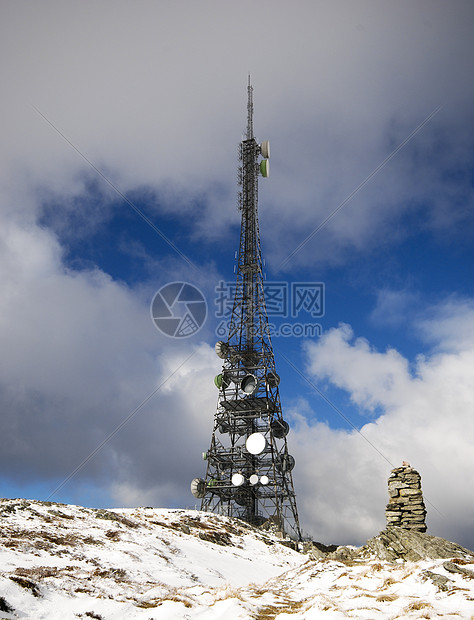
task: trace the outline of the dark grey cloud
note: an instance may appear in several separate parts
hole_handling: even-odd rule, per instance
[[[10,4],[3,28],[3,72],[7,93],[3,104],[9,121],[2,140],[5,159],[29,174],[23,181],[47,185],[50,191],[71,192],[77,184],[77,171],[85,166],[75,152],[27,105],[32,102],[99,167],[105,167],[126,191],[143,184],[166,189],[172,209],[186,211],[195,195],[207,195],[208,208],[197,224],[203,237],[237,219],[233,206],[236,146],[240,137],[235,130],[245,125],[246,73],[251,70],[255,86],[257,135],[273,140],[272,177],[262,192],[262,208],[269,238],[281,237],[284,229],[287,243],[277,244],[282,255],[295,247],[307,231],[319,225],[438,105],[444,108],[366,188],[294,260],[304,263],[326,256],[326,260],[342,260],[345,250],[362,251],[379,228],[436,194],[430,220],[436,223],[471,186],[461,172],[469,168],[472,149],[472,83],[470,77],[473,55],[470,27],[473,10],[470,2],[443,3],[429,0],[417,3],[363,2],[299,3],[297,9],[285,2],[240,3],[237,7],[209,1],[196,5],[136,3],[133,8],[126,3],[77,6],[54,2]],[[276,260],[276,244],[269,244],[268,255]],[[471,217],[457,207],[454,219]],[[223,195],[229,207],[223,209]],[[215,187],[223,186],[217,197]]]

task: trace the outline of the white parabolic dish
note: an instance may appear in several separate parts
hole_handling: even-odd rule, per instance
[[[245,480],[243,475],[239,473],[235,473],[232,477],[232,484],[237,487],[242,485],[243,483],[244,485]]]
[[[249,453],[256,455],[261,453],[265,449],[266,441],[264,435],[260,433],[253,433],[247,438],[246,443],[246,447]]]

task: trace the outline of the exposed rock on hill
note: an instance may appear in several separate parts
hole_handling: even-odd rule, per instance
[[[474,562],[474,552],[467,549],[453,542],[424,533],[399,527],[390,527],[367,541],[365,545],[361,547],[326,545],[314,542],[308,542],[303,544],[303,552],[308,554],[312,560],[327,559],[342,561],[373,559],[391,562],[398,560],[412,561],[416,562],[420,560],[431,559],[446,559],[456,557]]]
[[[361,557],[375,557],[381,560],[393,561],[399,559],[414,561],[426,559],[445,559],[455,557],[474,560],[474,553],[457,544],[435,536],[420,532],[399,527],[391,527],[372,538],[361,548],[357,555]]]

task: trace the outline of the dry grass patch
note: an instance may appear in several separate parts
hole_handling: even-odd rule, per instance
[[[49,566],[39,566],[32,568],[23,568],[19,567],[15,569],[15,574],[22,577],[31,578],[42,579],[50,577],[57,577],[61,572],[58,568]]]
[[[10,575],[9,578],[18,585],[23,588],[30,591],[33,596],[38,598],[42,596],[41,595],[38,585],[33,581],[24,577],[16,575]]]
[[[389,577],[385,579],[383,583],[378,589],[381,590],[387,588],[392,585],[393,585],[398,582],[392,577]]]
[[[300,601],[289,601],[280,605],[276,604],[262,607],[257,611],[255,617],[254,615],[255,620],[265,620],[274,619],[278,615],[283,613],[290,614],[296,613],[301,610],[303,603]]]
[[[281,607],[276,606],[272,605],[267,606],[262,608],[258,611],[254,617],[255,620],[265,620],[274,619],[278,615],[284,611]]]
[[[193,602],[189,599],[183,596],[175,594],[176,595],[170,595],[163,598],[157,599],[153,599],[145,601],[136,602],[136,606],[140,608],[147,609],[151,609],[156,608],[160,606],[165,602],[169,602],[169,601],[183,604],[187,608],[189,609],[193,607]]]
[[[9,605],[9,604],[4,597],[0,596],[0,611],[8,613],[14,613],[14,608]]]
[[[373,572],[377,572],[383,570],[384,568],[384,566],[380,563],[375,563],[370,566],[370,567]]]
[[[10,536],[11,536],[10,542],[13,543],[23,541],[34,541],[36,547],[43,548],[43,546],[48,549],[51,545],[64,546],[72,546],[76,545],[79,538],[76,534],[69,533],[65,535],[53,534],[49,532],[44,532],[33,530],[18,530],[11,532]],[[8,545],[6,540],[5,546],[18,546],[13,544]]]
[[[387,594],[389,593],[385,594],[382,594],[378,596],[377,595],[376,601],[379,602],[392,602],[398,599],[398,595],[392,594]]]
[[[129,581],[127,573],[124,569],[119,568],[115,569],[111,569],[101,570],[98,567],[92,574],[93,577],[97,577],[103,579],[112,579],[116,581],[116,582],[120,582]]]
[[[406,607],[404,611],[408,613],[410,612],[417,611],[425,609],[432,609],[432,605],[429,603],[422,601],[416,601],[411,603]]]
[[[460,565],[466,565],[474,563],[474,560],[467,560],[460,558],[455,558],[451,560],[452,563]]]

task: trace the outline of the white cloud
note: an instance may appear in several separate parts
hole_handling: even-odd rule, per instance
[[[370,411],[375,403],[383,409],[383,414],[361,428],[359,433],[354,430],[332,430],[322,423],[310,422],[300,416],[294,416],[295,426],[291,436],[298,465],[295,471],[298,483],[300,509],[307,528],[322,541],[361,542],[385,526],[384,511],[387,500],[386,483],[391,467],[378,451],[396,467],[405,459],[421,473],[424,493],[427,506],[429,532],[457,540],[472,548],[474,544],[471,527],[474,500],[468,490],[473,484],[474,458],[471,444],[474,431],[474,389],[472,381],[472,369],[474,362],[474,347],[457,348],[419,359],[412,373],[407,360],[395,351],[378,352],[361,339],[353,340],[352,331],[347,325],[328,331],[317,343],[310,343],[306,349],[310,376],[317,382],[327,381],[348,392],[359,407]],[[317,416],[318,400],[316,396],[311,406]]]
[[[433,308],[418,321],[417,328],[424,339],[439,350],[454,351],[466,351],[474,346],[474,301],[470,299],[465,299],[453,296]]]
[[[72,486],[81,485],[84,479],[93,479],[95,485],[124,484],[130,479],[146,494],[151,486],[171,483],[176,491],[185,475],[192,475],[186,463],[198,460],[209,439],[215,395],[212,380],[214,366],[218,368],[217,359],[208,345],[198,345],[199,337],[181,342],[161,336],[153,325],[150,314],[151,285],[140,291],[115,281],[100,269],[77,271],[66,270],[62,262],[62,249],[51,231],[32,225],[22,227],[4,217],[0,235],[0,265],[2,285],[0,321],[0,405],[2,412],[3,449],[0,459],[5,478],[30,481],[32,486],[42,480],[51,480],[51,490],[96,449],[99,444],[162,382],[163,387],[72,481]],[[167,261],[166,279],[178,279],[185,268]],[[168,378],[194,349],[195,355],[167,382]],[[194,283],[204,283],[209,272],[195,273]]]
[[[321,345],[308,344],[307,348],[310,360],[309,371],[312,376],[329,377],[334,384],[349,391],[352,399],[357,405],[371,410],[380,405],[388,406],[397,402],[397,394],[411,390],[411,378],[408,372],[408,362],[395,349],[389,349],[384,354],[373,350],[365,339],[359,337],[353,344],[349,344],[353,336],[351,328],[346,324],[335,330],[330,330],[323,336]],[[327,355],[327,350],[331,350],[331,355]],[[350,374],[348,370],[348,364],[351,370]]]
[[[224,235],[229,223],[238,219],[234,209],[236,148],[245,125],[246,73],[252,71],[255,87],[255,126],[259,139],[272,139],[272,177],[261,189],[262,218],[266,232],[266,253],[276,265],[334,209],[441,103],[446,107],[325,228],[325,232],[294,257],[292,264],[344,260],[350,252],[366,250],[380,235],[392,240],[394,224],[407,211],[427,206],[426,225],[441,227],[447,235],[454,227],[471,221],[468,167],[473,138],[466,129],[472,120],[472,87],[471,2],[457,2],[455,11],[443,2],[397,3],[381,2],[375,11],[372,2],[300,2],[297,9],[285,2],[240,3],[234,6],[209,1],[196,5],[108,2],[73,5],[49,0],[41,3],[10,3],[2,21],[3,118],[9,118],[2,134],[0,160],[7,179],[19,182],[66,198],[79,190],[86,163],[28,104],[32,103],[125,192],[147,185],[163,197],[155,215],[166,209],[192,217],[190,207],[199,196],[204,204],[194,227],[206,240]],[[410,233],[399,229],[396,237]]]

